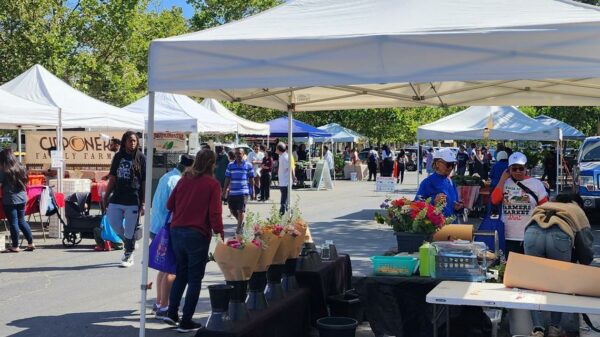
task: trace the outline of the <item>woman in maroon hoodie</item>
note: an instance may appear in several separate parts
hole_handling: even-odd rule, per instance
[[[188,332],[199,329],[201,325],[191,320],[192,319],[198,300],[205,270],[212,233],[219,234],[223,237],[223,230],[221,196],[221,188],[219,183],[213,176],[216,160],[216,155],[212,150],[206,149],[197,153],[194,163],[183,175],[173,191],[167,203],[167,208],[173,213],[170,228],[171,241],[177,262],[176,278],[171,290],[169,301],[169,309],[164,321],[172,325],[178,325],[178,332]],[[188,287],[182,317],[179,321],[178,311],[182,296],[186,286]]]

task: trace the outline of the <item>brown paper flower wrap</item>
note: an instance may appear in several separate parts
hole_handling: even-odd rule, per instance
[[[280,244],[275,255],[273,259],[272,264],[285,264],[285,262],[289,257],[291,252],[294,248],[295,242],[295,237],[290,235],[286,234],[280,238]]]
[[[290,251],[288,257],[290,259],[297,258],[299,255],[304,243],[307,229],[308,228],[304,220],[300,218],[295,218],[297,219],[292,219],[293,223],[292,223],[286,227],[286,235],[291,235],[294,239],[293,247]]]
[[[261,233],[260,236],[263,243],[263,248],[255,270],[257,272],[262,272],[267,271],[268,267],[273,263],[273,260],[278,250],[282,240],[280,237],[272,233]]]
[[[241,248],[234,248],[227,245],[221,240],[218,240],[214,254],[214,258],[224,275],[226,281],[244,281],[249,279],[254,271],[261,256],[262,250],[255,245],[251,243],[245,245]]]

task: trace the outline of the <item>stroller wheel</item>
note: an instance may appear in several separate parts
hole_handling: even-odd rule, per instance
[[[63,246],[67,247],[71,247],[75,246],[78,242],[77,241],[77,236],[75,233],[69,232],[65,232],[62,241]],[[79,239],[79,243],[81,240],[82,239]]]

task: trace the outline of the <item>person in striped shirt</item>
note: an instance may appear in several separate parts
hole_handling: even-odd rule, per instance
[[[244,220],[245,210],[248,197],[250,194],[250,187],[253,181],[254,173],[253,166],[244,159],[244,150],[241,148],[236,148],[234,154],[236,159],[228,165],[225,173],[224,196],[227,200],[230,211],[237,220],[237,226],[236,233],[241,233]]]

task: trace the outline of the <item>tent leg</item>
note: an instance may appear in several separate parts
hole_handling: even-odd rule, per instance
[[[17,139],[18,137],[17,144],[17,149],[19,153],[19,162],[22,163],[22,146],[21,139],[22,131],[21,126],[19,126],[17,132]]]
[[[420,182],[420,177],[421,171],[420,169],[422,164],[421,163],[421,158],[420,141],[421,140],[417,139],[417,163],[414,164],[416,164],[417,176],[417,186],[419,186]]]
[[[293,139],[293,110],[294,108],[292,104],[288,108],[288,150],[287,148],[289,159],[289,165],[290,169],[288,173],[289,174],[288,179],[289,177],[288,186],[288,196],[286,204],[287,208],[288,216],[291,216],[291,206],[292,190],[294,167],[290,164],[292,164],[293,154],[292,155]]]
[[[557,163],[556,172],[556,180],[555,184],[556,193],[558,194],[561,190],[560,186],[562,185],[560,182],[563,177],[560,175],[562,162],[560,161],[562,151],[561,146],[562,145],[560,139],[558,142],[557,140],[556,153],[556,159]]]
[[[149,231],[151,219],[151,211],[152,173],[153,164],[154,130],[155,94],[154,92],[149,92],[149,112],[147,130],[148,140],[146,143],[147,147],[146,170],[145,193],[144,199],[147,205],[145,210],[144,219],[143,247],[142,269],[141,282],[140,287],[141,291],[140,312],[140,324],[139,337],[145,337],[146,309],[145,307],[147,295],[148,273],[149,245]]]

